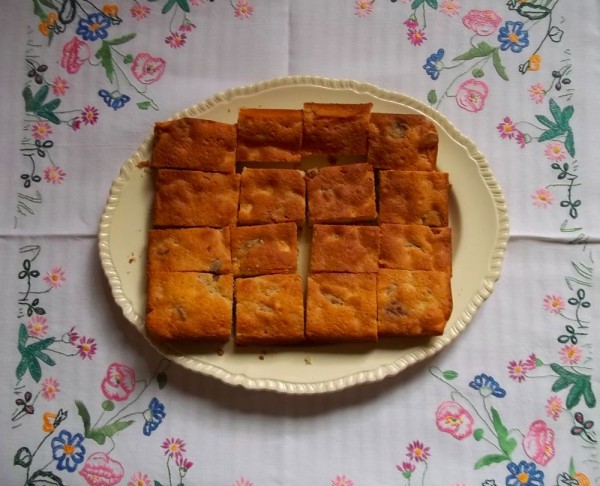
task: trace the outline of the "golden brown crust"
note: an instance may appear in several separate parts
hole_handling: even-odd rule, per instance
[[[238,227],[232,227],[231,244],[233,269],[235,276],[251,276],[281,273],[296,273],[297,265],[298,246],[297,239],[297,226],[293,223],[282,223],[265,225]]]
[[[320,225],[314,225],[313,230],[310,266],[311,272],[333,272],[366,273],[378,272],[379,245],[379,228],[375,226]]]
[[[223,174],[195,171],[169,170],[158,170],[153,209],[153,225],[157,227],[189,227],[193,226],[224,227],[236,223],[237,217],[239,185],[240,176],[236,174]]]
[[[302,110],[274,109],[251,109],[243,108],[239,111],[237,128],[238,132],[237,161],[245,162],[282,162],[299,163],[301,159],[302,121]]]
[[[315,342],[372,341],[376,341],[378,336],[377,327],[376,274],[369,274],[322,273],[309,276],[308,281],[306,312],[306,334],[308,339]]]
[[[302,152],[306,155],[365,155],[367,151],[367,139],[368,125],[372,103],[360,104],[340,104],[304,103],[304,116],[303,120],[304,126],[302,144]]]
[[[235,169],[236,135],[235,125],[206,120],[191,118],[184,118],[171,121],[155,123],[154,132],[154,146],[151,167],[158,168],[191,169],[213,172],[233,173]]]
[[[450,286],[450,276],[447,272],[427,271],[380,270],[377,280],[378,318],[378,328],[379,336],[433,336],[442,334],[452,311],[452,296]]]
[[[219,276],[207,273],[185,272],[149,272],[148,277],[148,289],[146,327],[148,334],[157,341],[225,341],[230,338],[232,325],[233,280],[231,275]]]
[[[304,318],[303,295],[301,275],[270,275],[252,278],[236,279],[235,284],[236,306],[236,343],[241,345],[256,344],[296,344],[304,341]]]
[[[417,171],[430,171],[435,170],[438,150],[438,134],[434,123],[424,116],[416,114],[402,114],[372,113],[369,122],[369,135],[367,161],[377,169],[393,169]]]
[[[232,272],[230,248],[230,228],[226,227],[222,229],[208,228],[197,228],[150,230],[148,240],[148,268],[150,272],[163,271],[185,271],[206,272],[218,274],[228,274]]]
[[[452,262],[451,229],[447,227],[437,228],[432,228],[422,225],[381,224],[380,228],[381,232],[380,254],[379,261],[381,268],[408,270],[434,270],[452,273]]]
[[[448,205],[449,187],[448,174],[440,172],[426,172],[387,170],[380,172],[379,194],[380,198],[379,217],[381,223],[416,224],[439,227],[448,225]]]
[[[302,225],[305,217],[305,180],[303,171],[288,169],[252,169],[244,168],[241,177],[240,202],[238,220],[239,225],[292,222]]]
[[[307,175],[308,206],[309,220],[310,224],[323,223],[347,223],[369,221],[374,221],[377,217],[375,198],[374,171],[368,163],[356,164],[326,167]]]

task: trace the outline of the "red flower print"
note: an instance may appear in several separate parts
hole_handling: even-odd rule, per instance
[[[132,7],[131,6],[130,12],[131,16],[138,21],[143,19],[146,18],[151,11],[150,7],[143,5],[137,4]]]
[[[463,25],[477,34],[481,36],[487,36],[494,33],[502,21],[502,20],[493,10],[471,10],[462,18]]]
[[[92,359],[93,355],[97,352],[97,345],[94,338],[87,338],[83,335],[79,340],[77,347],[79,356],[83,359]]]
[[[426,462],[430,455],[430,448],[425,446],[421,441],[416,440],[407,446],[407,452],[406,456],[412,460],[418,462]]]
[[[553,194],[549,189],[541,188],[536,190],[534,194],[531,195],[533,205],[543,208],[545,208],[553,203]]]
[[[46,317],[36,315],[32,317],[29,321],[27,325],[28,335],[32,337],[43,338],[47,333],[48,326],[46,324]]]
[[[192,23],[189,19],[185,18],[179,28],[180,31],[190,32],[197,27],[196,26],[196,25]]]
[[[544,86],[540,83],[536,83],[529,88],[529,95],[532,101],[533,101],[537,104],[541,104],[544,100],[546,93]]]
[[[470,112],[478,112],[482,110],[489,92],[489,89],[485,82],[473,79],[469,79],[461,83],[457,91],[456,96],[457,104],[463,109]]]
[[[344,475],[337,475],[335,479],[332,480],[331,485],[332,486],[354,486],[354,482],[350,479],[348,478]]]
[[[544,152],[547,158],[552,161],[558,162],[564,160],[567,154],[563,144],[559,142],[551,142],[546,145]]]
[[[114,486],[120,482],[124,475],[124,470],[121,463],[111,458],[109,455],[102,452],[97,452],[89,456],[82,469],[79,473],[86,481],[90,486]]]
[[[458,440],[462,440],[472,435],[474,419],[468,411],[458,403],[453,401],[444,401],[438,408],[435,415],[436,425],[440,431],[448,433]]]
[[[571,344],[567,344],[560,349],[559,354],[560,358],[563,363],[568,364],[574,365],[578,364],[581,360],[583,352],[581,348],[576,345]]]
[[[554,437],[554,431],[542,420],[536,420],[530,425],[529,429],[522,442],[523,448],[528,457],[540,465],[544,466],[555,456]]]
[[[61,184],[64,180],[67,174],[58,166],[52,165],[45,168],[43,173],[45,181],[54,185]]]
[[[101,391],[108,400],[119,401],[124,401],[128,399],[135,387],[135,371],[130,367],[116,362],[109,365],[106,375],[101,384]]]
[[[74,74],[78,72],[81,67],[91,56],[91,50],[88,44],[77,37],[73,37],[70,41],[65,44],[62,51],[61,66],[70,74]]]
[[[79,130],[81,127],[81,120],[80,118],[76,118],[71,121],[70,125],[74,132],[75,131]]]
[[[509,117],[504,117],[503,122],[497,125],[497,129],[500,134],[501,138],[506,139],[512,139],[518,131],[515,125]]]
[[[251,4],[246,0],[238,0],[234,8],[234,12],[235,16],[242,20],[250,18],[252,15],[254,10]]]
[[[136,472],[138,473],[133,474],[128,483],[127,482],[127,486],[152,486],[151,478],[146,474],[141,472]]]
[[[142,84],[151,84],[159,80],[164,73],[166,64],[165,60],[159,57],[152,57],[148,52],[137,54],[131,66],[131,71],[134,77]]]
[[[186,458],[181,453],[175,455],[175,460],[176,464],[179,468],[182,475],[186,475],[184,474],[193,466],[193,462]]]
[[[67,81],[59,76],[55,77],[52,84],[53,94],[56,96],[63,96],[67,93],[66,92],[70,87]]]
[[[243,476],[241,477],[235,481],[234,480],[233,486],[253,486],[253,482],[247,479],[246,480]]]
[[[50,271],[46,272],[46,274],[43,279],[45,282],[53,288],[57,288],[61,287],[63,282],[66,281],[65,275],[63,270],[59,267],[53,267]]]
[[[72,327],[66,335],[66,336],[69,340],[70,344],[71,344],[75,345],[80,336],[79,335],[75,330],[75,327]]]
[[[185,446],[185,442],[181,439],[170,438],[165,440],[161,446],[165,451],[165,455],[169,455],[171,457],[175,456],[182,453],[186,452]]]
[[[372,13],[373,9],[373,0],[356,0],[355,7],[355,15],[359,17],[365,17]]]
[[[523,363],[523,365],[528,371],[531,370],[535,369],[537,366],[537,358],[536,356],[533,352]]]
[[[57,394],[60,390],[60,384],[55,378],[49,377],[43,380],[42,385],[41,394],[44,399],[50,401],[55,399]]]
[[[415,18],[411,17],[402,23],[406,26],[407,26],[408,29],[413,29],[417,28],[419,24],[417,20]]]
[[[86,125],[95,125],[97,122],[99,117],[99,113],[98,109],[92,106],[88,105],[82,110],[80,118],[82,122]]]
[[[439,6],[439,11],[449,16],[454,16],[458,15],[461,6],[460,2],[455,1],[445,0]]]
[[[187,37],[185,33],[173,32],[173,33],[165,38],[165,43],[169,45],[172,48],[178,48],[184,46],[186,42]]]
[[[199,6],[201,4],[205,3],[206,0],[190,0],[190,4],[194,6]]]
[[[423,44],[423,43],[427,38],[424,30],[416,28],[409,28],[407,33],[407,37],[411,44],[415,46],[419,46]]]
[[[565,300],[560,296],[547,294],[544,299],[544,308],[548,311],[553,314],[560,314],[565,308]]]
[[[552,418],[554,421],[558,421],[560,415],[563,410],[563,402],[560,397],[555,395],[549,398],[546,403],[546,412],[547,416]]]
[[[34,138],[38,140],[43,140],[49,137],[53,132],[51,126],[48,122],[42,121],[36,121],[31,127],[31,132]]]

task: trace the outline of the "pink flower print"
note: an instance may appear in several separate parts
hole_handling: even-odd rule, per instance
[[[485,82],[473,79],[469,79],[461,83],[457,91],[456,96],[457,105],[463,109],[470,112],[480,112],[484,107],[485,101],[489,93],[489,89]]]
[[[183,456],[184,455],[180,453],[175,455],[175,460],[176,464],[179,468],[181,475],[184,476],[187,472],[193,465],[193,462]]]
[[[78,472],[86,481],[91,486],[114,486],[120,482],[124,475],[124,470],[121,463],[111,458],[109,455],[102,452],[97,452],[89,456],[82,469]]]
[[[165,440],[161,446],[165,451],[165,455],[169,455],[171,457],[186,452],[185,447],[185,442],[181,439],[170,438]]]
[[[536,420],[530,425],[529,429],[522,442],[523,448],[528,457],[543,467],[555,456],[554,437],[554,431],[542,420]]]
[[[186,42],[187,37],[185,33],[175,32],[165,38],[165,43],[169,45],[170,47],[175,49],[184,46]]]
[[[81,120],[80,118],[76,118],[71,121],[70,125],[74,132],[75,131],[79,130],[81,127]]]
[[[55,378],[49,377],[43,380],[42,385],[41,394],[44,399],[50,401],[55,399],[57,394],[60,390],[60,384]]]
[[[127,486],[152,486],[151,478],[146,474],[141,472],[136,472],[138,473],[133,474],[128,483],[127,482]]]
[[[529,96],[532,101],[537,104],[541,104],[544,100],[546,93],[544,86],[540,83],[536,83],[529,88]]]
[[[537,359],[536,355],[533,353],[524,361],[523,365],[528,371],[531,370],[535,369],[537,366]]]
[[[354,481],[348,478],[344,475],[337,475],[335,479],[332,480],[331,485],[332,486],[354,486]]]
[[[43,140],[49,137],[53,132],[51,126],[48,122],[42,121],[36,121],[31,127],[31,132],[34,138],[38,140]]]
[[[541,188],[536,190],[534,194],[531,195],[533,205],[543,208],[545,208],[553,203],[553,194],[549,189]]]
[[[64,180],[67,174],[58,166],[52,165],[45,168],[43,172],[44,178],[46,182],[54,185],[61,184]]]
[[[92,359],[93,355],[97,352],[97,345],[94,338],[87,338],[83,335],[79,340],[77,347],[78,351],[77,352],[82,359]]]
[[[66,92],[70,87],[67,81],[59,76],[55,77],[52,83],[53,94],[56,96],[63,96],[67,93]]]
[[[233,483],[233,486],[253,486],[253,482],[247,479],[246,479],[242,476]]]
[[[417,28],[419,24],[417,20],[415,18],[411,17],[402,23],[409,29],[413,29]]]
[[[444,401],[438,408],[435,415],[436,425],[440,431],[448,433],[458,440],[462,440],[471,435],[473,430],[472,427],[474,420],[469,412],[457,402],[451,401]]]
[[[419,46],[423,44],[423,43],[427,38],[424,30],[416,28],[409,28],[407,33],[407,37],[411,44],[415,46]]]
[[[521,131],[517,131],[516,135],[515,136],[515,142],[518,144],[520,148],[524,148],[526,145],[527,141],[525,136]]]
[[[559,354],[560,358],[563,363],[568,364],[574,365],[579,363],[582,357],[583,352],[581,348],[576,345],[570,344],[566,344],[559,350]]]
[[[238,0],[234,7],[234,12],[235,16],[241,19],[241,20],[250,18],[252,15],[254,10],[251,4],[246,0]]]
[[[78,72],[81,67],[91,56],[91,50],[87,42],[81,40],[77,37],[73,37],[70,41],[65,44],[62,51],[61,66],[70,74],[74,74]]]
[[[430,448],[425,446],[421,441],[415,440],[407,446],[407,452],[406,456],[412,460],[418,462],[426,462],[430,455]]]
[[[151,84],[159,80],[164,73],[166,64],[165,60],[159,57],[153,57],[148,53],[139,53],[135,57],[131,66],[131,71],[134,77],[142,84]]]
[[[130,12],[131,16],[138,21],[143,19],[146,18],[151,11],[150,7],[143,5],[137,4],[132,7],[131,6]]]
[[[544,308],[548,311],[553,314],[560,314],[565,308],[565,300],[560,296],[547,294],[544,299]]]
[[[515,124],[512,121],[510,117],[504,117],[503,122],[497,125],[497,129],[500,134],[501,138],[506,139],[512,139],[518,131]]]
[[[80,336],[78,336],[80,335],[76,332],[75,327],[72,327],[67,334],[70,344],[71,344],[75,345]]]
[[[185,18],[179,28],[180,31],[190,32],[197,27],[196,26],[196,25],[192,23],[189,19]]]
[[[517,361],[512,360],[507,367],[508,369],[509,377],[514,380],[520,383],[524,381],[527,377],[527,373],[528,369],[521,359]]]
[[[46,318],[42,316],[34,315],[29,321],[27,325],[28,336],[39,338],[43,338],[47,333],[48,326],[46,324]]]
[[[558,162],[563,160],[566,156],[566,151],[563,144],[559,142],[551,142],[546,145],[544,152],[547,158],[552,161]]]
[[[98,109],[92,106],[88,105],[82,110],[80,118],[82,122],[86,125],[95,125],[97,122],[99,117],[99,113]]]
[[[206,0],[190,0],[190,4],[194,6],[198,6],[204,3],[205,3]]]
[[[455,1],[445,0],[439,6],[439,11],[449,16],[453,16],[458,15],[461,6],[460,2]]]
[[[63,270],[59,267],[53,267],[50,271],[46,272],[46,274],[43,279],[45,282],[53,288],[57,288],[61,287],[63,282],[66,281],[65,275]]]
[[[416,466],[410,462],[402,462],[402,465],[396,465],[397,470],[400,471],[405,478],[409,480],[412,475],[412,473],[416,470]]]
[[[549,398],[546,403],[546,412],[547,416],[552,418],[554,421],[558,421],[560,415],[563,410],[563,403],[560,397],[555,395]]]
[[[481,36],[488,36],[494,33],[502,21],[501,17],[491,10],[471,10],[462,18],[463,25],[477,34]]]
[[[101,391],[108,400],[119,401],[124,401],[128,399],[135,387],[135,371],[130,367],[120,363],[114,362],[108,368],[105,376],[101,384]]]
[[[355,15],[359,17],[366,17],[373,12],[373,0],[356,0],[355,7]]]

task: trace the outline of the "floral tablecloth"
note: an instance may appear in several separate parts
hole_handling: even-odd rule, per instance
[[[1,343],[2,411],[1,484],[12,485],[282,485],[587,486],[600,483],[597,420],[598,279],[596,265],[600,232],[596,143],[597,139],[599,4],[593,0],[376,0],[295,1],[255,0],[9,0],[2,2],[1,50],[2,158],[0,235],[3,339]],[[150,133],[152,124],[227,88],[281,76],[306,74],[365,81],[413,96],[441,111],[484,152],[506,196],[512,230],[501,278],[492,295],[463,334],[435,358],[378,383],[316,396],[293,396],[247,390],[178,368],[161,358],[121,316],[99,264],[96,234],[110,186],[121,165]]]

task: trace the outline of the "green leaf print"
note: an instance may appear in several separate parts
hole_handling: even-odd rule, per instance
[[[497,49],[485,42],[480,42],[477,46],[473,47],[468,51],[454,58],[453,61],[468,60],[480,57],[486,57],[491,55]]]

